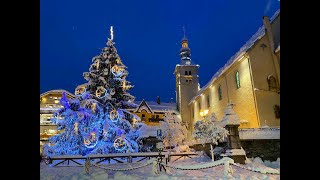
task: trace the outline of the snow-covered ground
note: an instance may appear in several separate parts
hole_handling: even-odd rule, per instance
[[[85,168],[80,166],[71,166],[51,167],[41,162],[40,169],[40,178],[46,180],[52,180],[57,179],[61,180],[91,179],[97,179],[134,180],[144,179],[148,180],[187,179],[203,180],[206,179],[223,179],[224,166],[223,165],[201,170],[179,170],[167,168],[167,172],[161,171],[159,175],[154,175],[153,172],[152,165],[137,169],[128,171],[116,171],[106,170],[95,167],[90,167],[90,174],[85,174]],[[232,165],[233,174],[231,179],[244,180],[260,179],[263,180],[279,180],[281,175],[262,174],[237,167]],[[248,158],[245,165],[240,165],[243,167],[265,171],[280,171],[280,159],[274,162],[267,161],[263,162],[260,158]],[[186,157],[175,161],[176,157],[172,158],[168,165],[173,166],[190,166],[207,162],[211,162],[211,159],[205,155],[200,155],[191,159]],[[127,163],[123,164],[102,164],[106,167],[119,169],[121,168],[136,167],[146,163],[146,161],[129,165]]]

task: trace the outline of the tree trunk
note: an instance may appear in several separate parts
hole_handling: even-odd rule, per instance
[[[211,151],[212,161],[214,161],[214,156],[213,147],[211,143],[210,142],[210,146],[211,150],[209,151]]]

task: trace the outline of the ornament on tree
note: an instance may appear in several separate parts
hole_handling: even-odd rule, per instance
[[[91,132],[88,136],[87,134],[84,138],[84,145],[88,148],[94,148],[97,144],[98,140],[97,142],[96,133],[94,130],[93,132]]]
[[[86,91],[86,87],[84,86],[80,86],[76,88],[75,93],[76,96],[82,96]]]
[[[115,109],[114,109],[110,112],[109,117],[111,121],[115,122],[119,120],[119,114],[117,110]]]
[[[116,64],[121,64],[122,63],[120,59],[118,57],[116,60]]]
[[[75,122],[74,125],[74,132],[77,136],[78,134],[78,130],[79,126],[78,122]]]
[[[121,67],[120,66],[114,65],[111,69],[112,74],[117,78],[122,76],[122,75],[124,71],[125,70]]]
[[[107,94],[107,92],[105,88],[101,86],[99,86],[96,91],[96,97],[100,98],[100,99],[106,96]]]
[[[123,151],[127,148],[127,144],[124,138],[123,137],[119,137],[115,139],[114,144],[114,148],[118,151]]]

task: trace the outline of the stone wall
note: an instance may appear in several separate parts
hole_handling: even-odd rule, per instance
[[[270,139],[266,140],[242,140],[240,141],[242,146],[246,153],[246,155],[248,158],[257,157],[261,157],[262,160],[268,160],[273,161],[277,160],[278,157],[280,157],[280,139]]]
[[[255,140],[240,140],[241,145],[243,149],[244,149],[246,153],[246,157],[250,158],[255,157],[259,157],[263,160],[265,160],[276,161],[280,156],[280,139],[269,139],[265,140],[257,139]],[[211,157],[210,146],[209,144],[205,144],[205,146],[202,146],[202,144],[198,144],[190,147],[191,148],[195,149],[197,151],[203,151],[210,157]],[[215,157],[215,159],[220,159],[216,157]]]

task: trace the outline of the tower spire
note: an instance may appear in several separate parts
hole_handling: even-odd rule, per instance
[[[188,39],[186,37],[186,30],[184,25],[183,27],[183,31],[184,35],[181,42],[182,48],[181,46],[180,53],[180,64],[183,65],[189,65],[191,64],[191,60],[190,55],[191,57],[191,51],[189,47],[188,46]]]

